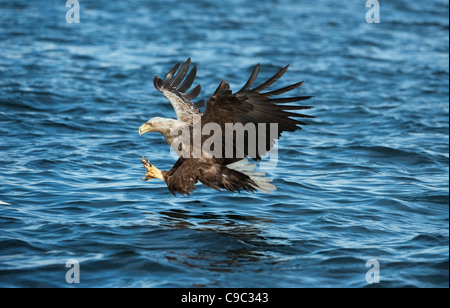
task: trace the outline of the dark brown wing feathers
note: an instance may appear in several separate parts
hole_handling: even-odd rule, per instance
[[[252,89],[251,88],[255,81],[259,71],[260,66],[258,63],[253,70],[248,80],[241,90],[233,94],[230,90],[229,84],[223,79],[217,89],[207,102],[207,107],[202,119],[202,125],[212,122],[217,123],[221,126],[223,131],[226,123],[241,123],[244,125],[248,123],[254,123],[258,128],[258,123],[266,123],[266,153],[275,144],[275,140],[279,138],[284,131],[292,132],[302,128],[298,125],[307,125],[307,123],[294,118],[314,118],[313,116],[292,112],[312,108],[311,106],[303,106],[283,105],[285,104],[309,99],[313,96],[303,96],[276,98],[272,98],[272,96],[283,94],[299,87],[303,84],[303,81],[275,90],[269,92],[259,93],[266,89],[282,77],[287,70],[289,66],[286,66],[262,84]],[[270,124],[275,122],[278,126],[278,133],[275,139],[271,138],[270,135]],[[265,152],[263,153],[258,153],[253,159],[258,161]],[[248,156],[247,139],[245,145],[244,154]]]
[[[178,69],[178,68],[180,65],[180,63],[178,63],[174,65],[169,71],[166,75],[163,81],[163,83],[170,83],[170,82],[172,79],[175,73]]]
[[[260,64],[257,64],[252,72],[252,73],[246,84],[244,85],[242,89],[237,92],[237,93],[241,93],[250,89],[250,88],[253,84],[256,79],[259,72]]]
[[[186,92],[192,85],[195,79],[197,71],[196,65],[194,65],[187,77],[184,79],[189,69],[191,63],[191,59],[190,58],[183,64],[178,73],[176,73],[181,63],[177,63],[166,75],[163,80],[156,76],[154,78],[154,85],[157,90],[161,92],[165,90],[173,93],[180,97],[186,103],[188,103],[199,95],[201,91],[201,86],[199,85],[193,88],[190,92],[186,93]]]
[[[288,65],[283,68],[277,73],[268,80],[259,86],[252,90],[255,92],[259,92],[269,87],[270,86],[280,78],[282,77],[289,67],[289,65]]]

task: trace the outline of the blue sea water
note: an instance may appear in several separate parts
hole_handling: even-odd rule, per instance
[[[80,23],[67,24],[65,1],[0,1],[0,250],[0,287],[428,287],[449,287],[449,1],[380,1],[380,23],[367,23],[365,1],[302,0],[216,1],[134,0],[130,1],[80,0]],[[163,76],[173,64],[191,58],[198,67],[197,83],[203,84],[201,98],[207,98],[224,77],[235,91],[244,85],[254,65],[261,62],[260,82],[288,63],[291,67],[278,84],[282,87],[305,79],[294,95],[314,95],[309,113],[316,117],[300,132],[284,134],[279,143],[279,166],[269,173],[279,190],[272,194],[235,194],[199,187],[191,197],[173,197],[161,181],[141,182],[144,172],[139,156],[144,153],[160,169],[169,169],[174,162],[162,137],[157,134],[137,135],[138,127],[153,116],[175,117],[170,105],[152,86],[153,75]],[[66,283],[66,261],[75,258],[80,264],[80,284]],[[366,262],[372,258],[379,262],[380,283],[372,284],[366,280]]]

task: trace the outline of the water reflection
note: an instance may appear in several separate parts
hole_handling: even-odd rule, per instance
[[[202,232],[201,235],[205,242],[215,242],[212,246],[197,246],[193,243],[194,247],[190,249],[178,251],[168,251],[165,255],[168,261],[177,263],[192,268],[196,268],[216,272],[237,272],[244,264],[248,265],[269,257],[262,248],[266,248],[269,244],[263,233],[264,227],[272,222],[269,218],[243,215],[229,213],[193,212],[182,209],[170,209],[154,213],[146,212],[149,221],[160,226],[172,229],[188,229]]]
[[[262,225],[272,222],[269,218],[235,214],[206,212],[196,213],[182,209],[171,209],[160,211],[157,216],[153,213],[148,212],[144,214],[153,215],[147,219],[153,222],[158,221],[161,226],[172,228],[186,228],[201,231],[212,231],[233,236],[242,240],[249,240],[262,239],[260,228]]]
[[[169,252],[166,256],[167,260],[178,263],[191,268],[197,268],[210,271],[217,272],[229,273],[238,271],[245,264],[253,263],[267,257],[261,252],[243,249],[232,249],[221,253],[213,252],[199,251],[195,254]]]

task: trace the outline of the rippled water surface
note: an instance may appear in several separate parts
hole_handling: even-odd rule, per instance
[[[81,287],[359,287],[372,286],[366,280],[366,260],[377,259],[380,265],[380,285],[386,287],[448,287],[449,281],[449,49],[449,1],[436,0],[423,3],[403,0],[381,2],[380,23],[367,24],[365,1],[237,1],[96,1],[80,0],[80,24],[67,24],[65,2],[0,0],[0,267],[0,287],[66,287],[66,260],[79,260]],[[172,197],[162,181],[141,182],[144,173],[139,154],[146,154],[159,168],[168,169],[174,162],[162,137],[157,134],[137,135],[137,127],[153,116],[174,117],[172,107],[152,86],[153,75],[163,75],[174,63],[190,58],[198,65],[197,82],[203,85],[202,99],[209,96],[224,77],[235,91],[241,88],[256,63],[261,63],[260,81],[287,64],[292,65],[278,85],[282,86],[306,80],[294,95],[314,95],[310,114],[316,116],[301,132],[284,134],[279,144],[279,164],[270,174],[278,188],[275,194],[221,193],[201,187],[190,197]]]

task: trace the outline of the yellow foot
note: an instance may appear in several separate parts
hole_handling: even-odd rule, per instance
[[[163,180],[163,176],[160,170],[151,164],[147,157],[142,156],[141,162],[142,162],[147,171],[145,174],[145,178],[141,180],[146,181],[156,178]]]

